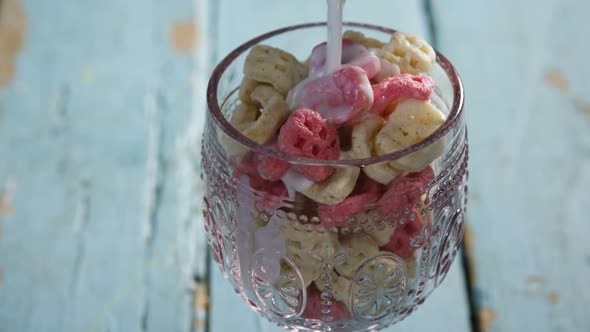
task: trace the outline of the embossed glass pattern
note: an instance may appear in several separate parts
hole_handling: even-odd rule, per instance
[[[300,331],[376,331],[400,321],[413,312],[444,279],[459,249],[463,234],[467,187],[467,169],[468,155],[467,132],[463,116],[463,90],[458,74],[445,57],[439,53],[431,75],[437,84],[431,102],[446,114],[447,120],[437,131],[419,143],[387,155],[366,159],[336,160],[314,160],[290,157],[248,140],[228,123],[238,101],[237,90],[243,76],[242,69],[246,55],[253,46],[262,43],[287,50],[300,59],[305,59],[314,45],[320,43],[325,35],[325,25],[318,23],[285,28],[260,36],[231,52],[216,68],[209,83],[207,121],[202,145],[202,162],[206,192],[203,204],[205,226],[213,258],[238,294],[255,310],[266,318],[284,328]],[[247,155],[279,158],[293,165],[328,165],[355,181],[362,176],[363,168],[382,163],[396,162],[434,146],[443,147],[442,154],[429,165],[435,176],[420,188],[416,201],[392,211],[387,202],[377,201],[364,206],[363,211],[340,220],[321,213],[321,206],[295,190],[274,190],[269,183],[254,186],[242,161]],[[346,28],[352,28],[373,37],[385,40],[395,31],[381,27],[347,22]]]

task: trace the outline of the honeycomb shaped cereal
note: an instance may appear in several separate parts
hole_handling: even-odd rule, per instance
[[[429,100],[435,86],[433,79],[429,76],[421,74],[420,75],[400,74],[385,79],[379,83],[372,86],[374,95],[374,102],[371,108],[370,112],[378,114],[385,110],[389,104],[402,98],[405,99]]]
[[[335,268],[338,273],[348,278],[352,278],[352,277],[360,265],[367,259],[377,254],[379,251],[378,245],[372,237],[364,233],[358,233],[344,236],[339,240],[344,249],[346,257],[345,261],[341,264],[336,266]]]
[[[244,103],[249,104],[253,104],[257,103],[251,98],[251,95],[255,88],[259,85],[264,84],[248,78],[244,77],[241,82],[239,89],[239,100],[240,100]]]
[[[313,110],[305,108],[299,108],[292,113],[280,130],[277,143],[277,147],[278,151],[304,157],[316,159],[338,159],[340,152],[337,133],[335,127],[327,124],[320,114]],[[294,168],[313,181],[321,181],[330,176],[333,172],[332,167],[322,166],[294,166]]]
[[[335,258],[341,250],[338,241],[337,234],[329,232],[323,232],[300,230],[282,226],[281,231],[286,239],[286,245],[287,257],[291,259],[301,270],[310,270],[308,274],[315,279],[321,272],[322,265],[327,264],[334,264]]]
[[[375,155],[374,148],[374,144],[376,136],[383,127],[385,123],[381,116],[371,115],[361,122],[355,125],[354,125],[351,138],[352,152],[355,158],[359,159],[372,157]],[[363,172],[371,179],[382,184],[387,184],[403,172],[394,168],[386,162],[368,165],[363,168]]]
[[[390,61],[392,57],[390,53],[382,49],[373,49],[373,51],[380,60],[380,67],[381,69],[377,75],[373,77],[373,81],[380,82],[390,77],[401,74],[400,66]]]
[[[313,282],[313,281],[319,277],[320,271],[313,270],[307,267],[296,266],[303,280],[306,288]],[[293,267],[281,260],[281,275],[289,274],[295,274]],[[276,286],[283,287],[296,286],[293,281],[289,280],[289,278],[282,278]]]
[[[405,176],[397,178],[390,183],[386,191],[381,197],[379,201],[379,211],[385,214],[388,213],[395,213],[403,209],[412,209],[416,203],[421,203],[422,188],[434,178],[434,172],[431,167],[426,167],[425,169],[419,172],[409,174]]]
[[[246,59],[244,67],[244,74],[246,78],[256,81],[267,83],[273,86],[278,92],[284,96],[298,83],[306,77],[307,73],[306,67],[301,63],[291,54],[280,49],[271,47],[266,45],[258,45],[253,47]]]
[[[396,228],[396,224],[391,223],[387,222],[379,222],[369,227],[365,228],[365,232],[370,236],[371,236],[376,243],[380,247],[386,245],[390,240]]]
[[[329,205],[335,205],[340,203],[346,199],[354,189],[356,181],[360,172],[360,168],[353,166],[334,166],[335,170],[331,176],[324,180],[316,183],[301,192],[304,195],[318,203]]]
[[[436,54],[433,48],[421,38],[406,33],[396,32],[392,36],[389,42],[381,48],[386,52],[378,54],[384,57],[390,62],[399,65],[401,72],[413,74],[427,73],[430,71],[432,64],[436,58]]]
[[[401,102],[396,107],[394,112],[390,115],[386,124],[379,132],[375,139],[375,144],[374,148],[377,155],[384,155],[408,147],[421,141],[431,134],[445,122],[445,115],[428,102],[409,99]],[[424,148],[394,161],[390,163],[392,167],[409,171],[416,171],[424,168],[442,154],[444,146],[441,140]]]
[[[258,85],[251,94],[252,99],[261,105],[262,111],[256,120],[244,129],[242,133],[251,140],[259,144],[265,144],[272,140],[277,134],[280,127],[289,116],[289,106],[284,102],[284,97],[271,87],[266,85]]]
[[[343,39],[349,39],[370,49],[384,47],[385,43],[377,39],[366,37],[362,32],[350,30],[348,30],[343,33]]]
[[[424,228],[424,222],[419,213],[415,209],[401,218],[405,221],[403,223],[400,221],[395,230],[389,242],[380,249],[391,252],[405,259],[410,257],[420,246],[416,245],[412,242],[413,239],[421,234]]]
[[[243,132],[255,122],[260,113],[257,106],[241,103],[235,108],[230,119],[230,124],[238,130],[238,131]],[[220,141],[226,152],[231,156],[241,156],[247,153],[248,149],[225,134],[221,134]]]
[[[373,157],[373,149],[375,137],[385,124],[385,121],[380,116],[372,115],[368,115],[366,119],[354,125],[353,128],[351,138],[352,152],[355,158],[360,159]]]
[[[349,291],[351,280],[343,276],[332,274],[331,279],[325,280],[321,277],[313,281],[315,285],[321,292],[331,292],[335,300],[340,301],[344,303],[348,302]]]

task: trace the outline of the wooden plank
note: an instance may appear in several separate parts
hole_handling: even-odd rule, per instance
[[[98,2],[78,1],[47,2],[31,0],[23,3],[28,26],[24,49],[17,57],[15,77],[0,94],[2,113],[0,121],[0,183],[8,192],[2,215],[2,236],[0,240],[0,331],[190,331],[195,320],[193,307],[194,275],[203,279],[205,271],[205,250],[199,213],[198,148],[203,109],[206,59],[194,64],[191,40],[195,40],[194,5],[193,1],[156,2],[107,0]],[[209,59],[207,48],[195,48],[194,54]]]
[[[245,41],[267,31],[292,24],[325,20],[326,14],[324,2],[316,0],[298,0],[295,8],[292,1],[281,0],[272,2],[260,0],[234,2],[224,1],[219,2],[217,26],[217,51],[218,59]],[[464,281],[460,264],[456,262],[446,280],[425,304],[414,314],[401,323],[385,331],[424,331],[428,330],[455,331],[470,331]],[[211,293],[210,332],[233,331],[268,331],[277,332],[282,330],[257,316],[233,290],[221,274],[217,266],[211,266]],[[421,1],[394,2],[386,0],[372,0],[370,9],[363,1],[348,1],[345,10],[344,19],[351,21],[362,21],[391,27],[428,37],[428,31]]]
[[[548,1],[451,1],[433,2],[435,19],[441,48],[457,66],[465,80],[471,147],[471,168],[469,217],[473,231],[473,251],[476,297],[483,331],[590,331],[588,308],[590,301],[590,248],[588,244],[590,205],[590,80],[590,68],[587,64],[588,44],[579,42],[587,39],[590,26],[586,13],[590,12],[590,2],[582,0]]]

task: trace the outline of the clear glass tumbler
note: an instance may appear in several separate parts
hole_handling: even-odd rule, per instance
[[[463,237],[468,155],[467,132],[463,114],[463,87],[457,72],[449,61],[439,53],[430,75],[437,84],[431,102],[446,114],[447,120],[433,134],[416,144],[393,153],[372,158],[343,160],[315,160],[290,156],[251,141],[230,125],[229,119],[238,102],[238,88],[243,76],[242,68],[249,49],[258,44],[266,44],[289,51],[300,59],[305,59],[313,47],[324,40],[326,33],[325,23],[313,23],[284,28],[264,34],[242,45],[227,55],[215,69],[208,85],[208,113],[202,145],[202,162],[206,191],[203,206],[206,230],[213,257],[237,293],[259,314],[282,327],[297,331],[376,331],[400,321],[413,312],[444,279],[458,251]],[[400,192],[407,204],[401,205],[382,200],[364,206],[360,213],[337,220],[338,210],[326,218],[325,208],[297,192],[298,178],[288,194],[281,185],[253,177],[245,159],[275,157],[297,166],[325,165],[335,168],[334,175],[326,180],[318,189],[337,193],[342,187],[358,185],[365,167],[402,163],[413,154],[427,153],[433,149],[440,150],[439,157],[426,166],[431,174],[426,184],[410,192]],[[387,40],[394,30],[369,24],[346,23],[345,28],[359,31],[370,37]],[[421,170],[406,176],[421,176]],[[339,180],[329,181],[336,175]]]

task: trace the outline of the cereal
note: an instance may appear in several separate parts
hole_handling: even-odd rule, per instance
[[[355,157],[359,159],[374,157],[374,152],[373,150],[375,138],[384,125],[385,121],[380,116],[370,115],[364,120],[353,127],[351,142],[352,146],[352,151]],[[399,170],[395,169],[386,162],[368,165],[363,168],[363,172],[373,180],[383,184],[387,184],[403,173]]]
[[[266,84],[258,82],[254,80],[244,77],[240,85],[239,90],[239,100],[247,104],[256,104],[256,100],[255,102],[251,97],[252,93],[257,86],[262,85],[266,85]]]
[[[315,183],[301,193],[320,204],[335,205],[342,202],[353,191],[355,184],[360,172],[360,168],[353,166],[335,166],[335,171],[330,177],[322,181]]]
[[[336,275],[336,276],[333,275],[331,279],[327,280],[323,280],[323,278],[319,278],[313,281],[317,289],[323,292],[331,292],[335,300],[340,301],[344,303],[348,303],[349,292],[351,281],[343,276]]]
[[[373,38],[366,37],[363,33],[362,33],[358,31],[348,30],[343,33],[343,39],[349,39],[366,47],[370,49],[383,47],[386,44],[381,41]]]
[[[327,227],[334,226],[343,226],[350,217],[367,209],[367,205],[376,201],[379,197],[379,193],[362,193],[364,194],[355,195],[347,198],[342,202],[336,205],[331,206],[329,205],[320,205],[318,208],[318,213],[321,219],[321,224]]]
[[[370,112],[377,114],[381,113],[391,102],[400,98],[408,99],[427,100],[429,99],[434,89],[434,82],[431,77],[424,75],[402,74],[390,77],[373,86],[374,102],[371,108]]]
[[[304,81],[288,94],[287,101],[292,109],[303,107],[312,109],[320,113],[327,123],[339,126],[356,122],[365,112],[369,110],[373,102],[373,93],[370,82],[364,70],[357,66],[346,66],[329,75]]]
[[[344,65],[353,65],[361,68],[365,71],[368,78],[371,79],[381,71],[381,63],[379,58],[372,52],[361,44],[349,39],[343,38],[342,41],[342,54],[341,63]],[[327,54],[327,43],[325,42],[314,47],[310,60],[310,76],[320,76],[323,72],[325,67]]]
[[[427,183],[433,179],[434,175],[433,171],[431,167],[427,167],[422,171],[417,173],[413,173],[403,177],[398,177],[390,183],[387,189],[378,202],[379,208],[378,208],[381,213],[395,213],[405,208],[412,209],[416,203],[418,203],[422,194],[422,189]]]
[[[352,278],[359,266],[367,259],[372,257],[378,253],[379,249],[376,243],[371,236],[363,233],[358,234],[343,236],[340,242],[345,251],[346,259],[342,264],[336,266],[335,268],[338,273],[348,278]]]
[[[381,69],[373,79],[373,81],[378,83],[390,77],[397,75],[401,73],[400,67],[395,63],[390,62],[386,58],[388,57],[389,53],[381,49],[373,50],[378,57],[380,61],[380,67]]]
[[[301,270],[310,269],[315,272],[310,274],[317,278],[316,274],[319,275],[322,265],[327,264],[334,264],[333,260],[339,251],[340,247],[336,233],[298,230],[288,227],[282,226],[281,231],[286,239],[286,245],[287,257],[291,259]]]
[[[392,36],[389,42],[381,48],[386,52],[379,54],[385,57],[390,62],[399,65],[402,73],[418,74],[423,73],[428,73],[430,70],[432,65],[436,58],[436,53],[432,47],[422,39],[406,33],[396,32]]]
[[[382,155],[394,152],[420,142],[431,134],[445,122],[445,115],[428,102],[409,99],[399,103],[383,128],[380,130],[375,139],[375,151],[378,155]],[[392,167],[409,171],[415,171],[423,169],[435,159],[442,154],[444,146],[441,140],[420,150],[405,156],[390,163]]]
[[[355,187],[351,195],[342,202],[333,206],[320,204],[317,210],[322,225],[327,227],[338,226],[344,226],[349,218],[368,209],[368,206],[378,200],[381,194],[381,186],[377,183],[368,178],[361,175],[358,179]]]
[[[386,245],[390,240],[395,230],[397,225],[393,223],[383,221],[376,224],[376,225],[372,226],[370,230],[365,229],[366,233],[373,238],[373,239],[379,247]]]
[[[405,259],[411,256],[414,251],[420,247],[412,245],[412,239],[421,234],[424,226],[424,223],[418,212],[414,208],[410,213],[406,214],[401,217],[404,221],[403,223],[400,221],[395,230],[389,242],[385,245],[381,247],[381,250],[389,251]]]
[[[322,298],[322,292],[318,290],[315,287],[311,286],[307,288],[307,302],[304,311],[301,316],[302,318],[319,320],[328,320],[332,321],[347,320],[351,318],[350,314],[345,304],[339,301],[327,301]],[[329,306],[325,305],[329,303]]]
[[[234,173],[234,177],[238,178],[242,176],[248,176],[248,184],[253,190],[258,191],[258,195],[256,197],[256,201],[266,207],[272,207],[280,205],[282,199],[286,198],[288,195],[287,189],[283,183],[279,181],[267,181],[260,176],[257,169],[258,159],[254,153],[251,152],[246,154],[242,157],[240,162],[236,167]]]
[[[339,155],[339,151],[338,138],[336,130],[333,126],[328,125],[318,113],[310,109],[300,108],[293,112],[284,125],[280,129],[277,146],[278,151],[308,158],[323,159],[338,159]],[[309,178],[315,181],[321,181],[329,177],[333,172],[333,168],[325,166],[299,166],[295,165],[294,168],[302,173]]]
[[[277,181],[281,179],[287,171],[289,167],[289,163],[282,159],[277,158],[268,156],[270,157],[260,157],[259,160],[260,160],[257,166],[257,170],[261,178],[270,181]]]
[[[305,66],[301,63],[291,54],[280,49],[264,45],[257,45],[251,50],[246,59],[244,67],[244,74],[246,78],[256,81],[267,83],[273,86],[278,92],[284,96],[298,83],[306,77],[307,73]]]

